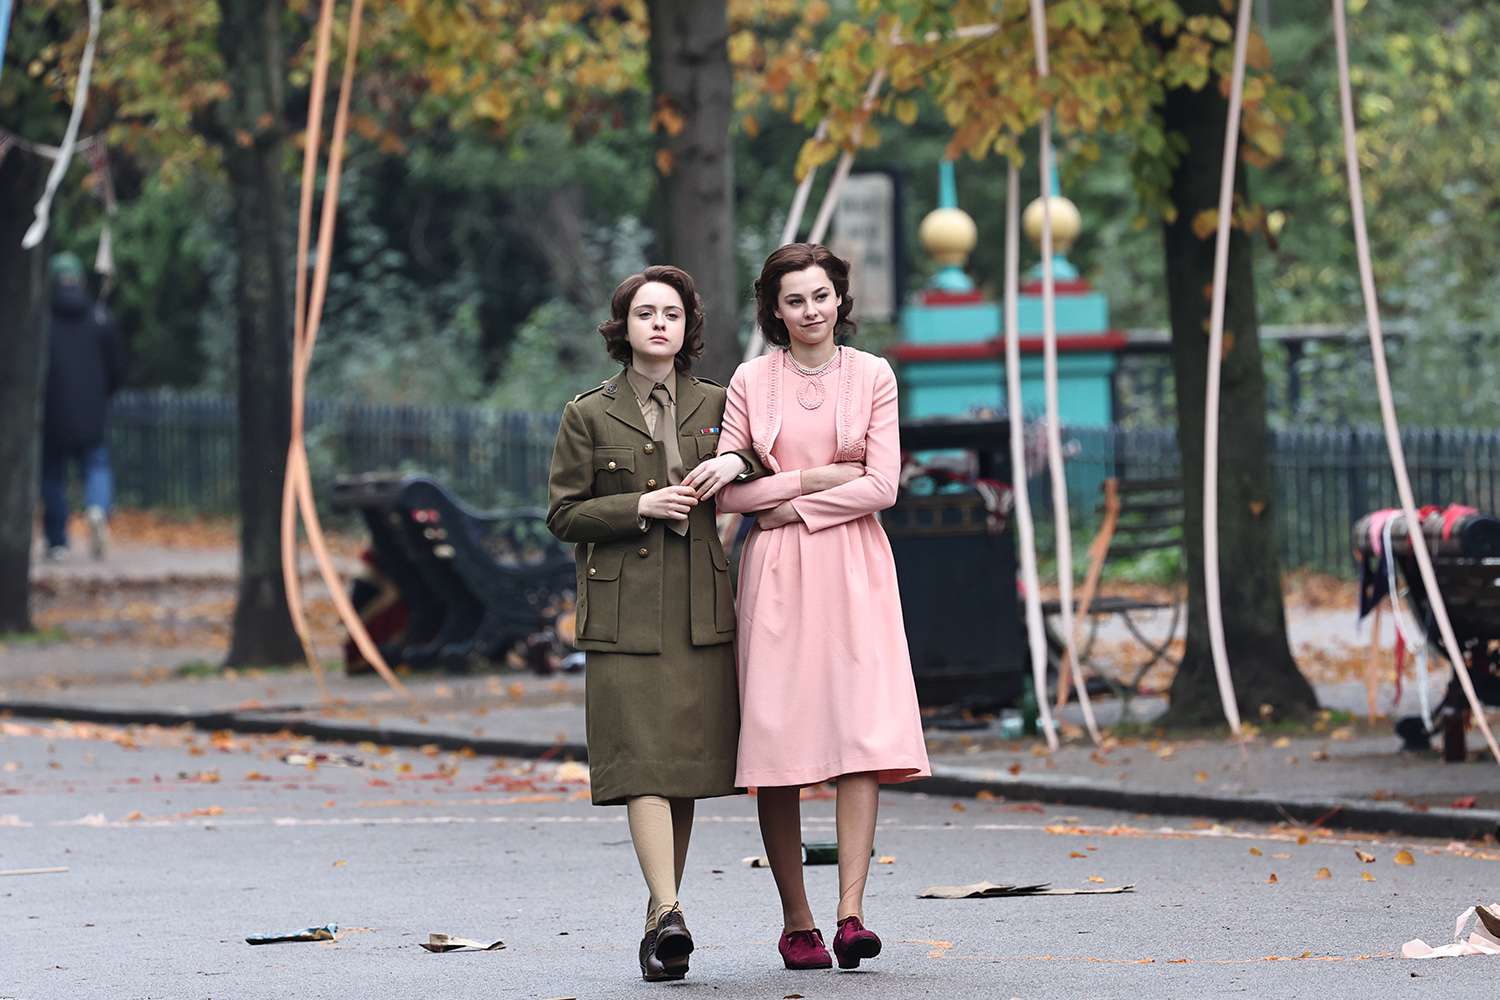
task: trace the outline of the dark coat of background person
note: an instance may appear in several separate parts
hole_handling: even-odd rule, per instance
[[[70,450],[97,445],[104,440],[108,402],[124,381],[125,365],[123,346],[117,329],[102,305],[96,303],[82,286],[63,284],[53,289],[48,337],[49,355],[44,398],[43,439],[46,449]]]

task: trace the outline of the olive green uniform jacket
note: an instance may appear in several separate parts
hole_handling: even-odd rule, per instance
[[[548,525],[558,538],[576,544],[577,588],[576,645],[587,651],[586,711],[592,800],[599,805],[619,804],[639,795],[694,798],[733,794],[739,727],[738,685],[735,664],[735,612],[729,566],[716,531],[713,501],[692,508],[685,538],[667,530],[664,522],[637,518],[640,495],[669,485],[663,434],[677,433],[684,474],[717,453],[726,390],[712,382],[679,373],[676,382],[677,427],[658,426],[653,436],[623,373],[566,405],[550,469]],[[744,451],[748,479],[766,472],[754,454]]]
[[[559,539],[576,544],[578,595],[576,642],[579,649],[627,653],[661,653],[662,602],[670,595],[689,602],[693,645],[714,645],[733,641],[735,618],[729,565],[715,528],[715,504],[701,503],[689,513],[690,567],[688,579],[667,579],[663,561],[664,523],[648,519],[643,530],[637,512],[641,494],[668,486],[664,449],[653,440],[637,402],[622,373],[566,404],[555,446],[549,480],[548,527]],[[685,473],[717,454],[726,390],[711,380],[680,374],[677,380],[677,432]],[[747,479],[766,474],[760,459],[747,449],[739,453],[749,465]]]

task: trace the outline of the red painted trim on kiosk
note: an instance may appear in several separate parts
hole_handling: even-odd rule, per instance
[[[980,360],[1003,356],[1005,347],[1003,338],[998,337],[979,342],[964,344],[899,344],[888,349],[887,353],[893,359],[904,362]],[[1058,352],[1109,351],[1122,349],[1128,343],[1124,331],[1111,331],[1106,333],[1057,337]],[[1041,337],[1024,337],[1019,340],[1022,354],[1039,354],[1043,352],[1043,341]]]

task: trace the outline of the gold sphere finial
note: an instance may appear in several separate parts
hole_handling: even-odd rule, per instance
[[[1075,204],[1065,196],[1053,195],[1050,199],[1054,254],[1065,255],[1076,241],[1081,232],[1081,216]],[[1033,245],[1040,246],[1043,226],[1043,201],[1039,196],[1027,206],[1023,213],[1022,224],[1026,235]]]
[[[973,219],[959,207],[937,208],[926,215],[920,224],[918,235],[922,246],[933,260],[943,266],[963,267],[977,243],[977,227]]]

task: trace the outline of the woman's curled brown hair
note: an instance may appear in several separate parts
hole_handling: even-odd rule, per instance
[[[793,243],[781,246],[767,257],[760,276],[755,283],[757,320],[767,343],[785,348],[790,342],[790,335],[784,322],[776,316],[781,282],[786,275],[815,266],[823,268],[841,301],[834,328],[834,336],[846,338],[855,335],[857,323],[850,317],[854,303],[853,297],[849,293],[849,264],[821,244]]]
[[[610,357],[627,367],[633,357],[627,334],[627,320],[633,299],[643,285],[653,282],[664,284],[677,291],[682,300],[685,312],[685,327],[683,343],[673,361],[678,372],[687,372],[704,350],[703,330],[704,312],[694,279],[686,270],[670,265],[653,265],[621,281],[612,294],[609,320],[598,324],[598,331],[604,339]]]

